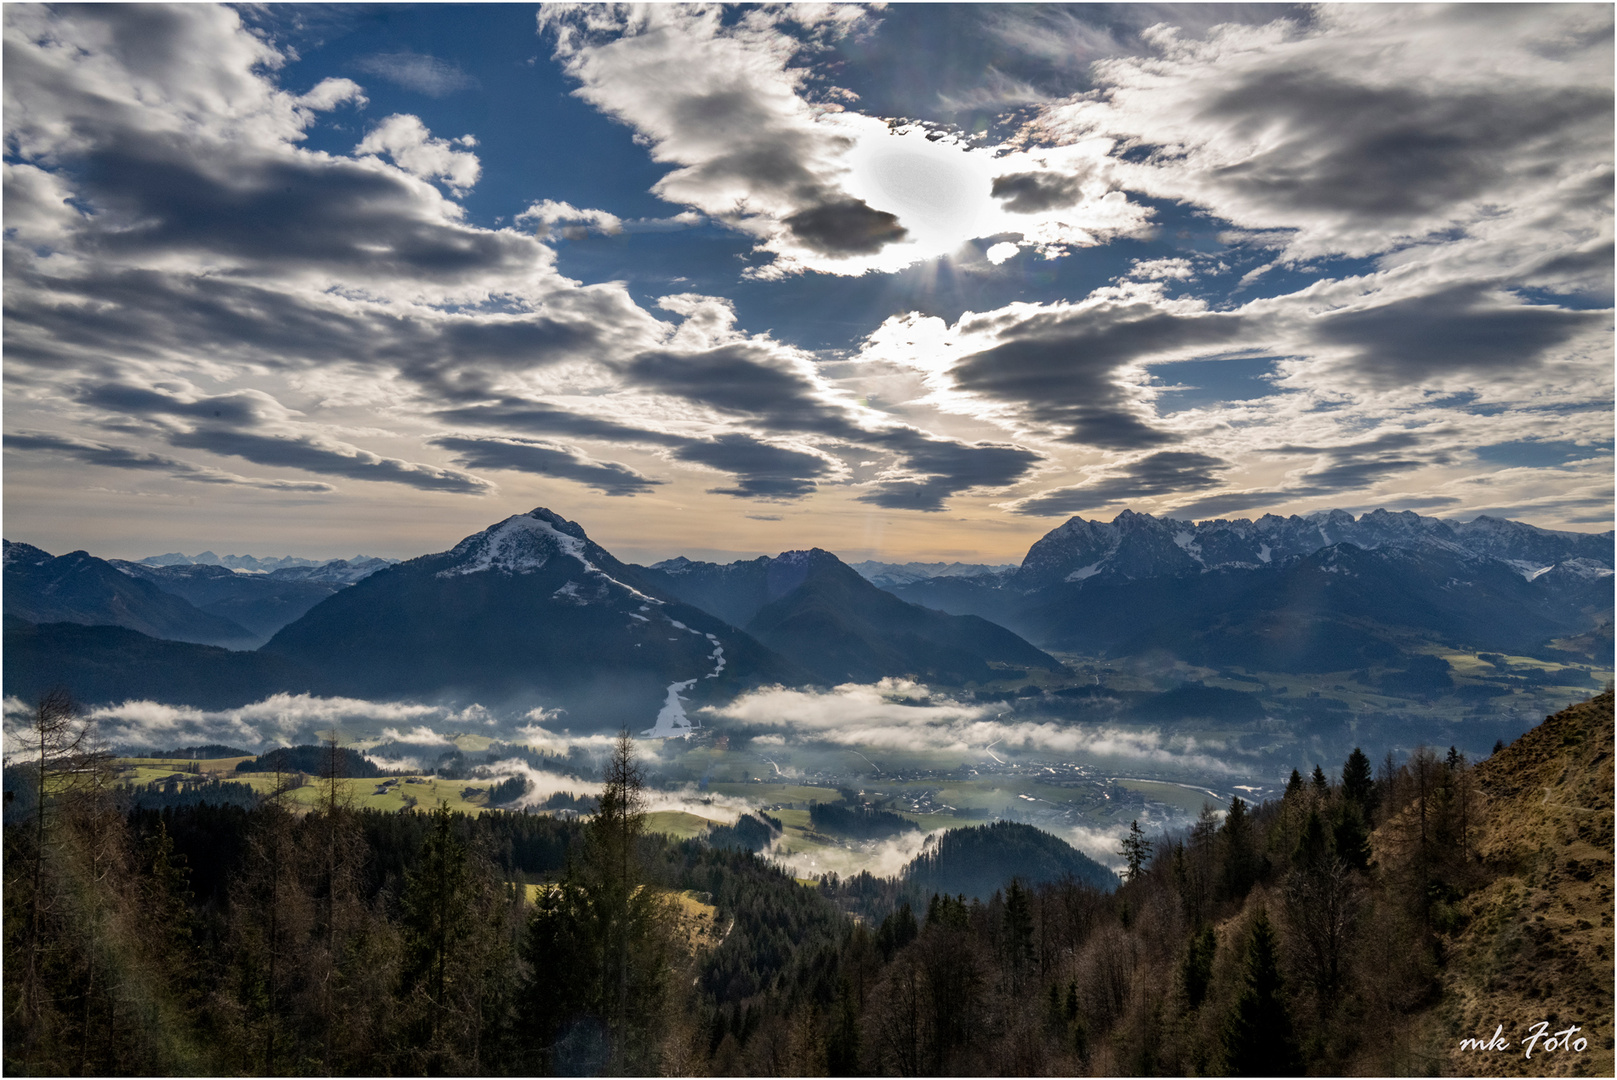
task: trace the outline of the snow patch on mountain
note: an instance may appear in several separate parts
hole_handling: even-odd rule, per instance
[[[696,679],[671,683],[667,688],[665,700],[653,727],[644,731],[642,736],[650,738],[688,737],[696,729],[685,711],[681,693],[695,685]]]

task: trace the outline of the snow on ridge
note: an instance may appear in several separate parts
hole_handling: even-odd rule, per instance
[[[438,573],[437,577],[444,578],[494,570],[512,574],[530,574],[544,567],[551,557],[558,555],[569,557],[581,564],[586,574],[596,575],[646,603],[661,605],[663,601],[651,597],[611,576],[590,561],[586,554],[586,541],[563,532],[547,520],[536,516],[537,512],[513,516],[461,542],[449,554],[470,558]]]

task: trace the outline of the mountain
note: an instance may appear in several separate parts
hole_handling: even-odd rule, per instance
[[[370,559],[359,562],[344,560],[279,568],[265,572],[237,572],[221,564],[202,562],[156,565],[146,562],[110,561],[111,566],[132,577],[151,582],[164,591],[183,598],[204,611],[239,624],[255,635],[260,644],[329,595],[391,564],[388,560]]]
[[[1357,519],[1341,510],[1284,518],[1268,514],[1254,521],[1217,519],[1196,523],[1124,511],[1108,523],[1075,517],[1034,543],[1009,584],[1024,591],[1108,575],[1136,579],[1220,569],[1261,569],[1341,543],[1362,549],[1403,548],[1433,549],[1485,557],[1504,562],[1529,579],[1563,563],[1583,562],[1611,573],[1613,561],[1613,533],[1595,534],[1554,531],[1484,516],[1467,523],[1447,522],[1407,512],[1370,511]]]
[[[875,681],[886,676],[909,675],[937,683],[985,682],[1004,675],[1000,665],[1061,671],[1061,663],[1005,628],[973,615],[953,615],[908,603],[876,587],[832,554],[818,548],[722,565],[677,558],[644,570],[647,578],[681,599],[743,628],[765,644],[796,661],[824,682]]]
[[[52,689],[65,688],[84,706],[109,705],[131,700],[145,700],[211,709],[238,708],[280,692],[318,692],[313,675],[286,659],[265,654],[155,638],[120,626],[88,626],[65,622],[35,625],[7,616],[4,637],[4,695],[32,703]]]
[[[657,734],[676,734],[689,729],[683,703],[704,701],[761,681],[804,682],[807,674],[748,635],[673,595],[590,540],[581,527],[543,508],[496,523],[446,551],[395,564],[335,593],[276,634],[261,650],[314,672],[327,692],[369,697],[428,696],[565,708],[575,726],[638,727],[655,719]]]
[[[9,621],[119,626],[156,638],[237,648],[250,648],[261,640],[234,620],[201,610],[185,598],[168,593],[153,583],[129,576],[108,562],[79,550],[57,558],[31,545],[3,541],[4,613]]]
[[[246,573],[268,573],[280,569],[319,567],[334,562],[340,562],[360,564],[374,562],[385,565],[397,561],[360,555],[351,560],[317,560],[291,556],[279,556],[259,557],[231,554],[219,556],[209,550],[194,556],[187,556],[180,553],[171,553],[143,558],[137,561],[142,565],[159,567],[168,566],[205,565],[220,566]]]
[[[951,829],[928,841],[922,852],[903,869],[902,876],[912,892],[924,898],[934,893],[965,896],[985,901],[1016,877],[1026,887],[1070,877],[1099,889],[1111,892],[1120,884],[1116,874],[1056,836],[1026,824],[1002,821],[986,825]]]
[[[879,587],[884,588],[932,578],[975,577],[1015,570],[1015,564],[992,565],[976,563],[910,562],[899,564],[871,561],[847,564],[863,577]]]
[[[1042,647],[1119,656],[1164,651],[1188,662],[1280,671],[1332,671],[1396,661],[1413,638],[1515,653],[1546,653],[1553,639],[1579,636],[1610,620],[1613,604],[1612,536],[1558,532],[1486,517],[1466,524],[1380,510],[1359,517],[1340,511],[1298,517],[1192,523],[1124,511],[1110,523],[1073,518],[1035,542],[1015,572],[916,581],[889,587],[899,597],[960,614],[977,614],[1001,623]]]

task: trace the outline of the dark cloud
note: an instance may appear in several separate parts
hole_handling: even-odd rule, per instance
[[[46,452],[96,466],[165,474],[173,478],[202,483],[243,486],[263,489],[325,493],[337,490],[331,485],[321,482],[260,479],[243,477],[150,452],[70,437],[27,433],[6,433],[3,444],[10,450]]]
[[[519,438],[474,438],[447,436],[428,440],[431,444],[455,453],[454,461],[465,468],[502,469],[575,481],[611,496],[628,496],[643,493],[664,482],[647,477],[620,463],[594,461],[573,448],[558,444]]]
[[[442,97],[459,90],[474,88],[479,84],[458,66],[432,56],[406,50],[398,52],[372,54],[355,59],[354,66],[360,71],[383,78],[400,86],[434,97]]]
[[[359,480],[393,482],[428,491],[481,495],[489,492],[493,485],[471,474],[382,456],[353,447],[328,442],[313,436],[293,434],[274,434],[203,428],[191,431],[171,433],[166,437],[170,445],[236,457],[273,467],[289,467]]]
[[[1219,457],[1191,451],[1160,451],[1127,465],[1112,475],[1080,485],[1051,491],[1019,502],[1014,507],[1016,513],[1032,516],[1065,516],[1123,501],[1204,490],[1221,484],[1220,472],[1230,466],[1230,462]]]
[[[1024,172],[1004,175],[992,180],[991,195],[1002,200],[1007,211],[1030,214],[1073,205],[1082,197],[1082,178],[1051,173]]]
[[[775,446],[741,433],[731,433],[709,440],[691,442],[675,451],[673,456],[680,460],[704,465],[734,474],[739,479],[735,487],[710,489],[710,493],[746,498],[781,500],[796,499],[812,493],[816,487],[815,481],[831,471],[831,464],[817,455]]]
[[[1325,461],[1288,484],[1282,493],[1291,497],[1321,496],[1359,489],[1396,475],[1429,466],[1452,463],[1452,456],[1445,451],[1416,452],[1434,433],[1390,432],[1368,440],[1337,446],[1313,446],[1287,445],[1268,452],[1273,454],[1322,456]]]
[[[230,146],[202,147],[180,136],[112,131],[93,146],[67,159],[66,169],[99,212],[96,229],[85,237],[86,245],[111,257],[128,258],[154,253],[202,253],[254,260],[267,269],[337,272],[359,280],[421,280],[446,285],[487,275],[522,277],[549,266],[549,255],[535,237],[514,232],[476,229],[445,220],[439,205],[403,174],[350,159],[270,152]]]
[[[1207,95],[1190,121],[1252,137],[1263,131],[1263,151],[1242,161],[1213,168],[1209,180],[1239,189],[1268,207],[1364,218],[1379,225],[1448,215],[1458,203],[1487,198],[1545,160],[1553,160],[1581,134],[1610,136],[1614,106],[1609,87],[1514,87],[1496,92],[1444,91],[1398,83],[1359,82],[1301,65],[1249,73],[1238,83]]]
[[[826,401],[808,373],[764,344],[745,341],[696,352],[652,351],[640,354],[620,368],[634,385],[670,394],[723,411],[749,417],[768,430],[786,432],[810,432],[852,439],[862,438],[866,433],[851,421],[844,409]]]
[[[809,248],[826,255],[841,256],[875,254],[887,244],[904,239],[909,234],[895,215],[869,207],[864,201],[849,198],[814,206],[787,216],[783,220],[796,238]]]
[[[367,306],[335,311],[289,291],[220,276],[193,276],[146,270],[106,271],[67,278],[17,270],[8,274],[8,282],[28,285],[7,293],[7,360],[118,378],[120,366],[111,357],[162,359],[192,352],[294,370],[316,365],[396,370],[436,401],[482,401],[495,395],[502,372],[535,369],[612,352],[623,337],[638,341],[656,325],[645,312],[616,297],[600,293],[562,297],[541,312],[519,314],[460,312],[422,320]],[[84,304],[62,304],[63,296],[79,297]]]
[[[1455,372],[1490,373],[1522,371],[1539,365],[1556,349],[1583,333],[1608,327],[1610,312],[1568,310],[1554,307],[1503,303],[1489,296],[1486,286],[1466,284],[1369,308],[1340,312],[1319,319],[1313,330],[1320,343],[1354,348],[1353,367],[1377,385],[1409,385]]]
[[[875,489],[858,497],[859,501],[888,508],[937,512],[946,508],[946,499],[962,491],[977,487],[994,488],[1006,487],[1025,477],[1042,459],[1038,454],[1018,447],[1003,444],[958,442],[930,437],[908,428],[882,432],[872,437],[869,443],[900,454],[901,468],[910,475],[879,482]]]
[[[1042,312],[1024,319],[1005,318],[1003,327],[996,327],[1001,343],[968,356],[952,370],[959,387],[998,400],[1018,403],[1032,420],[1065,430],[1064,441],[1116,450],[1139,450],[1177,441],[1175,434],[1152,426],[1114,379],[1115,370],[1133,361],[1179,352],[1225,350],[1254,329],[1243,317],[1219,314],[1184,315],[1164,312],[1144,302]]]
[[[483,495],[493,485],[468,473],[386,457],[290,428],[282,422],[288,411],[267,395],[254,391],[190,398],[124,383],[82,385],[75,396],[79,402],[111,412],[121,418],[175,418],[197,424],[188,430],[178,428],[166,419],[157,425],[156,433],[172,446],[243,458],[270,467],[287,467],[363,480],[401,483],[423,490]]]
[[[119,414],[139,416],[167,415],[207,422],[255,427],[271,418],[265,413],[285,413],[266,394],[243,392],[188,400],[165,393],[124,383],[105,383],[82,386],[75,395],[80,402]]]
[[[479,426],[643,445],[682,446],[691,441],[688,437],[625,424],[516,399],[506,399],[500,402],[466,406],[433,412],[434,417],[447,422]]]

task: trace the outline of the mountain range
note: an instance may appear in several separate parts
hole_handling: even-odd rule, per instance
[[[251,561],[287,564],[271,570],[234,570],[209,552],[182,563],[183,556],[159,556],[139,561],[103,560],[80,550],[57,558],[31,545],[4,541],[4,612],[9,621],[119,626],[163,639],[241,649],[255,648],[331,594],[390,564],[392,560],[372,558],[318,562],[286,558]],[[227,556],[239,562],[253,557]]]
[[[7,574],[8,625],[6,690],[24,697],[61,682],[89,700],[120,700],[135,689],[156,700],[241,704],[279,691],[376,698],[413,697],[564,709],[579,726],[635,726],[654,717],[648,732],[679,735],[691,728],[686,706],[721,699],[761,683],[828,684],[910,675],[949,685],[1023,675],[1028,666],[1060,671],[1060,662],[1004,629],[977,618],[923,609],[880,590],[826,551],[791,552],[725,568],[679,561],[654,569],[624,564],[591,540],[580,526],[542,508],[501,521],[443,552],[385,566],[330,564],[242,576],[220,566],[109,563],[78,552],[102,585],[163,597],[201,619],[218,619],[211,611],[246,613],[268,626],[293,602],[309,609],[283,626],[246,661],[245,654],[181,644],[119,619],[131,607],[81,602],[74,619],[29,619],[25,613],[55,611],[26,605],[32,579]],[[110,622],[125,628],[34,624]],[[25,545],[16,545],[18,567],[27,568]],[[204,609],[158,589],[181,591]]]
[[[95,703],[139,696],[176,703],[242,704],[280,691],[387,698],[411,697],[565,708],[578,726],[633,726],[673,735],[689,729],[688,708],[767,683],[824,685],[902,675],[959,687],[1064,670],[1050,650],[1108,657],[1152,657],[1247,671],[1320,672],[1375,668],[1381,681],[1448,679],[1418,666],[1432,645],[1549,657],[1564,649],[1611,662],[1612,536],[1559,532],[1486,517],[1462,523],[1380,511],[1193,523],[1125,511],[1109,523],[1074,518],[1037,541],[1019,566],[995,568],[953,564],[862,564],[865,574],[819,548],[721,565],[676,558],[648,567],[625,564],[593,542],[579,525],[541,507],[492,525],[444,552],[400,562],[342,560],[249,573],[201,562],[162,565],[102,560],[81,551],[57,558],[27,544],[5,543],[6,693],[27,698],[60,683]]]
[[[1594,640],[1609,643],[1613,596],[1613,533],[1595,535],[1539,529],[1528,524],[1485,517],[1464,524],[1379,509],[1356,518],[1345,512],[1194,523],[1125,511],[1108,523],[1075,517],[1037,541],[1017,569],[981,575],[934,577],[888,587],[902,598],[956,614],[976,614],[1010,628],[1043,648],[1113,656],[1165,653],[1192,663],[1277,671],[1335,671],[1394,661],[1414,640],[1513,653],[1542,654],[1556,638],[1606,627]]]

